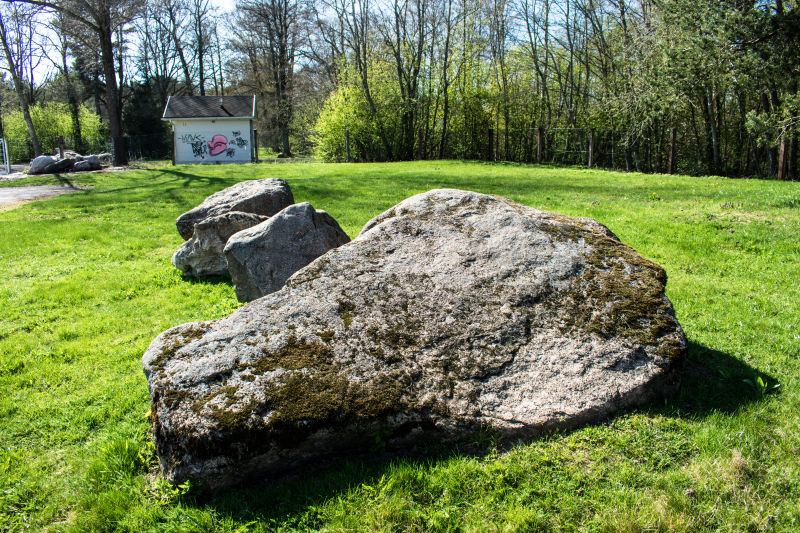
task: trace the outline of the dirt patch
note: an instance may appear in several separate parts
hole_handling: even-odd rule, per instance
[[[41,186],[5,187],[0,189],[0,210],[12,209],[22,204],[75,192],[86,189],[63,185],[43,185]]]

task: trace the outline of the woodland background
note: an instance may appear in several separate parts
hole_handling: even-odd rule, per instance
[[[0,1],[0,41],[4,74],[0,86],[0,137],[6,137],[16,160],[53,150],[60,134],[78,152],[111,148],[119,164],[131,157],[169,157],[171,134],[160,118],[169,95],[257,94],[259,140],[269,153],[312,156],[331,161],[353,161],[468,159],[587,164],[630,170],[798,179],[798,138],[800,134],[800,7],[797,1],[625,0],[239,0],[232,12],[224,13],[209,0],[96,0]]]

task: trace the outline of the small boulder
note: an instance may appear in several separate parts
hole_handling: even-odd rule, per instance
[[[65,158],[63,159],[58,159],[53,162],[45,167],[43,173],[58,173],[69,172],[72,168],[75,163],[75,159],[71,158]]]
[[[508,200],[472,192],[444,189],[413,196],[368,222],[356,239],[326,253],[293,275],[282,289],[247,304],[224,319],[180,325],[159,335],[144,353],[143,364],[150,393],[154,440],[162,471],[173,483],[190,479],[211,490],[253,477],[281,473],[326,455],[352,452],[369,447],[377,433],[391,450],[432,439],[442,443],[464,440],[478,431],[491,431],[500,438],[516,439],[602,420],[620,409],[636,406],[674,392],[687,343],[664,291],[667,276],[661,267],[641,256],[598,222],[540,211]]]
[[[55,163],[57,160],[55,157],[47,155],[41,155],[32,160],[28,172],[30,174],[40,174],[45,173],[45,169],[49,166]]]
[[[86,157],[82,157],[81,160],[76,161],[73,166],[72,170],[76,172],[83,171],[89,171],[100,170],[101,166],[99,160],[96,155],[91,155]]]
[[[288,184],[283,179],[269,178],[241,182],[211,195],[200,205],[182,215],[177,219],[176,224],[179,233],[186,241],[192,236],[194,225],[208,217],[222,214],[233,211],[237,211],[256,214],[264,216],[271,216],[294,202],[293,196]]]
[[[181,245],[172,258],[173,265],[182,271],[185,276],[192,277],[202,277],[223,275],[228,271],[226,260],[223,254],[223,250],[230,237],[240,231],[253,226],[267,219],[267,217],[243,212],[234,211],[210,217],[195,225],[192,237]]]
[[[314,209],[311,204],[306,202],[288,206],[264,222],[235,234],[228,241],[224,251],[238,300],[244,302],[250,301],[280,289],[292,274],[326,252],[350,241],[333,217],[324,211]]]
[[[108,153],[101,153],[93,156],[93,157],[97,157],[99,161],[102,166],[110,166],[112,163],[113,159],[112,154]]]

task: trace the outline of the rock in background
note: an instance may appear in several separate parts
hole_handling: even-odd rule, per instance
[[[30,164],[28,171],[28,174],[41,174],[45,173],[45,169],[49,166],[55,163],[57,160],[55,157],[47,155],[42,155],[33,159]]]
[[[228,272],[228,267],[223,251],[230,237],[238,232],[256,225],[264,221],[267,217],[250,213],[233,211],[220,215],[212,216],[203,220],[194,226],[194,231],[192,237],[183,243],[173,256],[172,261],[173,265],[182,271],[185,276],[196,277],[219,276]]]
[[[73,166],[72,170],[76,172],[82,171],[86,171],[99,170],[102,168],[98,155],[91,155],[86,157],[80,156],[76,161]]]
[[[687,343],[664,291],[667,276],[661,267],[637,254],[597,222],[543,212],[499,198],[459,190],[436,190],[409,198],[369,222],[355,240],[330,251],[296,273],[281,290],[249,303],[224,319],[180,325],[157,336],[144,355],[143,364],[151,396],[154,437],[162,471],[171,481],[193,480],[212,490],[250,477],[285,471],[324,455],[348,452],[370,445],[379,430],[391,448],[434,438],[442,442],[464,439],[479,428],[488,428],[507,438],[529,437],[549,428],[566,428],[602,419],[622,408],[638,405],[672,392]]]
[[[194,225],[209,217],[223,214],[233,211],[245,212],[269,217],[295,202],[288,184],[284,180],[275,178],[266,179],[244,181],[213,194],[204,200],[202,204],[182,215],[177,219],[176,224],[179,234],[186,240],[190,239],[194,230]]]
[[[329,250],[347,243],[350,239],[333,217],[324,211],[314,209],[311,204],[305,202],[287,207],[266,221],[232,236],[225,247],[224,252],[238,299],[243,302],[250,301],[280,289],[292,274]]]
[[[63,159],[56,156],[45,155],[39,156],[31,161],[28,173],[32,175],[39,174],[45,174],[69,172],[77,172],[97,170],[101,170],[104,160],[102,159],[106,154],[83,156],[71,151],[65,151]]]

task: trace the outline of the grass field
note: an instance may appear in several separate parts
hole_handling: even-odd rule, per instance
[[[358,531],[798,531],[800,527],[800,183],[680,177],[481,163],[426,162],[387,164],[309,164],[161,167],[69,178],[92,189],[0,212],[0,531],[280,531],[301,530]],[[453,187],[503,195],[534,207],[598,219],[640,252],[664,266],[669,276],[667,290],[691,347],[679,398],[567,434],[554,434],[508,450],[489,449],[486,455],[470,456],[455,450],[432,450],[430,456],[386,459],[376,446],[376,459],[356,458],[297,473],[294,477],[203,496],[188,487],[172,487],[158,476],[149,434],[147,389],[139,358],[155,335],[178,323],[223,317],[239,306],[228,281],[186,282],[170,264],[170,256],[181,242],[173,220],[215,191],[241,180],[275,176],[288,179],[297,201],[308,201],[332,214],[353,238],[368,219],[408,196],[436,187]],[[56,178],[33,178],[4,186],[57,182]]]

